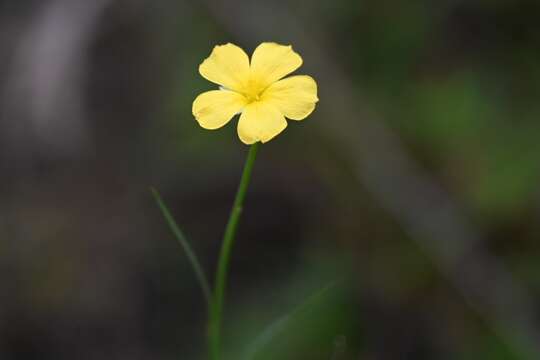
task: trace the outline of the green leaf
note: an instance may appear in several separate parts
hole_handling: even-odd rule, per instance
[[[162,214],[173,234],[185,252],[188,259],[195,273],[197,279],[199,283],[208,306],[210,309],[211,299],[211,293],[209,283],[202,267],[185,236],[178,226],[167,207],[164,203],[158,191],[152,187],[150,189],[155,200],[162,213]]]
[[[283,332],[303,313],[315,304],[331,290],[335,288],[336,284],[335,282],[329,284],[309,297],[289,313],[279,318],[267,326],[255,339],[246,350],[243,357],[243,360],[252,360],[278,336]]]

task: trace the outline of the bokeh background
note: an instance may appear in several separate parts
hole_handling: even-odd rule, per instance
[[[458,0],[398,2],[382,0],[286,1],[188,0],[1,0],[0,11],[0,360],[56,359],[205,359],[205,310],[202,296],[187,260],[167,228],[148,190],[155,185],[192,243],[208,273],[213,273],[221,238],[247,150],[236,136],[234,121],[219,132],[201,130],[191,115],[191,102],[197,94],[215,87],[198,75],[197,67],[217,43],[234,42],[250,52],[263,40],[291,44],[305,58],[301,72],[318,79],[320,103],[309,120],[292,123],[284,133],[261,148],[234,251],[226,309],[226,346],[230,359],[239,359],[271,321],[286,315],[286,324],[257,355],[256,359],[335,360],[358,359],[540,359],[540,101],[540,3],[535,0]]]

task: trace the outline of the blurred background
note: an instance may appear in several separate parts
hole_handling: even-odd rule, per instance
[[[225,318],[226,349],[231,359],[241,359],[266,326],[285,315],[286,323],[256,355],[257,359],[334,360],[367,359],[540,359],[540,121],[540,3],[535,0],[458,0],[401,2],[366,0],[304,1],[188,0],[0,0],[0,285],[0,360],[89,359],[204,359],[206,317],[203,298],[186,257],[171,235],[148,190],[155,185],[193,245],[208,273],[213,273],[222,235],[247,150],[236,136],[235,120],[219,132],[201,130],[191,115],[191,103],[197,94],[216,87],[198,75],[198,66],[216,44],[232,42],[251,52],[263,40],[292,44],[305,60],[297,73],[310,74],[318,81],[320,102],[314,114],[304,122],[292,122],[283,134],[261,148],[233,254]]]

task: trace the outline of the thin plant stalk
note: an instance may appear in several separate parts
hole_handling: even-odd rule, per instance
[[[219,360],[221,356],[221,339],[222,317],[227,277],[231,252],[234,242],[238,224],[242,211],[244,201],[250,181],[256,157],[260,143],[255,143],[250,147],[241,178],[227,225],[225,229],[224,235],[220,252],[214,287],[213,298],[211,304],[209,323],[209,352],[211,360]]]

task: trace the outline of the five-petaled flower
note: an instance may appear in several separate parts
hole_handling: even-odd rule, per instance
[[[273,43],[262,43],[255,50],[250,61],[247,54],[238,46],[229,43],[214,48],[210,56],[201,63],[199,71],[204,78],[221,86],[219,90],[214,90],[202,93],[194,100],[192,111],[200,126],[206,129],[217,129],[225,125],[237,114],[241,113],[237,128],[238,136],[244,144],[252,144],[259,141],[267,142],[284,130],[288,124],[285,118],[293,120],[303,120],[313,111],[318,100],[316,82],[310,76],[300,75],[283,78],[300,67],[303,59],[290,47]]]

